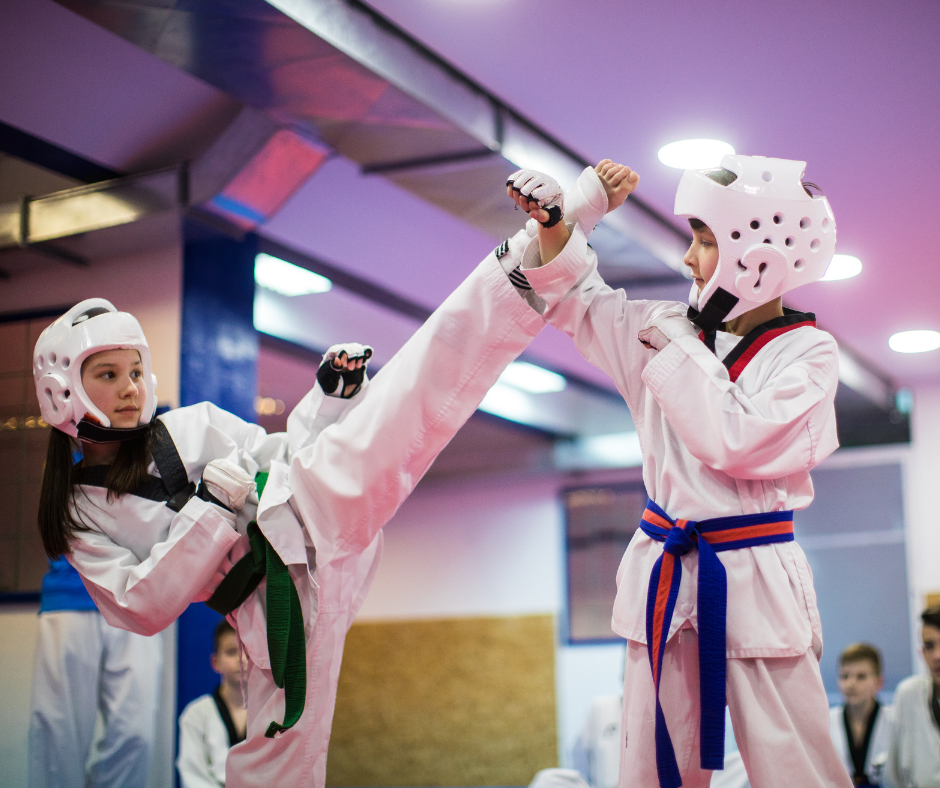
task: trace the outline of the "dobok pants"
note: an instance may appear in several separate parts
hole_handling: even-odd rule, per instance
[[[816,656],[811,648],[804,655],[793,657],[727,659],[727,699],[734,732],[752,788],[778,788],[783,784],[807,788],[851,788],[852,782],[830,738],[828,704]],[[694,628],[680,629],[666,645],[660,692],[660,700],[676,756],[684,788],[708,788],[712,772],[700,769],[700,707],[698,638]],[[626,656],[620,780],[620,788],[658,788],[655,748],[655,693],[646,645],[628,640]]]

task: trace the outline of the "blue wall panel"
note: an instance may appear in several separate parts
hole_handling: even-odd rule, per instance
[[[184,233],[180,392],[181,406],[208,400],[248,421],[255,421],[254,400],[257,389],[258,337],[253,325],[254,267],[257,239],[253,234],[237,240],[208,229],[194,222],[185,221]],[[220,616],[202,603],[191,605],[178,621],[178,664],[177,707],[179,711],[195,697],[212,691],[220,680],[209,665],[213,631]]]

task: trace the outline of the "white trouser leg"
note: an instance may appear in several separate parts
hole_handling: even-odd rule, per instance
[[[35,660],[28,739],[28,788],[85,788],[85,769],[93,735],[97,708],[99,675],[102,647],[98,623],[104,621],[97,611],[57,611],[40,614]]]
[[[102,641],[104,645],[101,668],[100,707],[104,723],[104,732],[89,772],[89,788],[138,788],[145,783],[149,773],[155,737],[156,715],[161,682],[163,640],[161,635],[146,637],[112,627],[102,619],[100,623]]]
[[[775,788],[783,783],[804,788],[850,788],[852,782],[830,738],[828,704],[816,657],[811,649],[801,656],[758,659],[729,659],[727,664],[728,702],[737,742],[753,788]]]
[[[667,642],[663,664],[660,700],[680,771],[683,788],[708,788],[712,771],[701,770],[699,747],[700,701],[698,658],[698,637],[693,629],[682,629]],[[624,733],[621,753],[620,788],[659,788],[655,754],[655,693],[646,645],[629,640],[627,644],[622,729]]]
[[[326,780],[326,760],[342,656],[342,648],[348,626],[348,611],[344,608],[325,611],[321,605],[313,627],[306,625],[306,684],[305,707],[298,723],[272,740],[263,735],[272,721],[283,722],[286,693],[275,685],[271,672],[261,668],[249,660],[247,670],[248,723],[246,740],[230,750],[226,763],[226,788],[256,788],[260,786],[289,786],[293,788],[323,788]],[[306,568],[300,571],[290,567],[307,623],[317,592],[305,575]]]

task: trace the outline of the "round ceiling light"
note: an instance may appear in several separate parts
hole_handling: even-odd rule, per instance
[[[902,353],[917,353],[930,351],[940,348],[940,332],[932,330],[913,330],[896,333],[889,338],[889,346],[892,350]]]
[[[663,146],[658,153],[659,160],[668,166],[681,169],[702,169],[720,166],[723,156],[735,154],[734,148],[729,144],[723,141],[707,139],[693,139],[674,142]]]
[[[862,269],[862,263],[857,257],[841,254],[835,254],[821,281],[836,281],[851,278],[858,275]]]

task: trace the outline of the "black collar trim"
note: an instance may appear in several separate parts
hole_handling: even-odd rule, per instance
[[[770,320],[756,327],[743,337],[722,361],[728,371],[732,382],[736,381],[747,365],[760,349],[777,337],[792,330],[807,326],[816,327],[816,319],[814,313],[806,313],[784,308],[785,315]],[[699,336],[712,352],[715,352],[715,336],[713,332],[703,332]]]
[[[219,714],[227,731],[230,745],[232,747],[245,740],[245,736],[238,733],[233,719],[227,705],[221,695],[221,685],[216,687],[212,695],[214,701]]]
[[[145,436],[151,428],[151,423],[145,424],[130,428],[123,428],[107,427],[83,418],[77,425],[77,434],[79,439],[96,444],[119,442]]]

